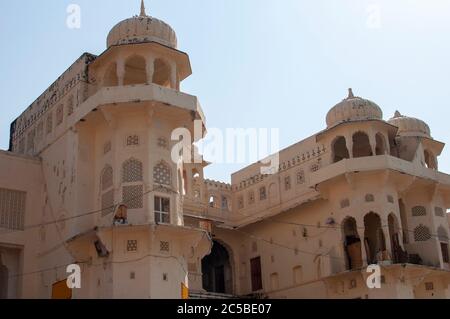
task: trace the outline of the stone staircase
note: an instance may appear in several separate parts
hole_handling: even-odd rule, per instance
[[[208,299],[212,300],[213,299],[220,300],[235,299],[239,299],[239,297],[234,295],[218,293],[214,293],[201,291],[193,291],[189,293],[189,299],[195,300],[202,299]]]
[[[189,299],[196,300],[200,299],[219,300],[241,299],[264,299],[266,298],[262,295],[256,294],[252,295],[240,296],[228,294],[219,293],[215,293],[203,291],[191,291],[189,294]]]

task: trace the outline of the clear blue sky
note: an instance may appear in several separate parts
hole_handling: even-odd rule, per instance
[[[385,119],[391,117],[397,108],[405,114],[423,119],[430,125],[433,137],[444,142],[450,142],[449,118],[450,88],[450,0],[387,0],[383,1],[345,0],[146,0],[147,13],[168,22],[177,32],[179,48],[190,55],[194,74],[183,83],[182,90],[199,97],[207,117],[209,127],[228,128],[250,127],[280,128],[281,147],[286,147],[325,128],[325,117],[328,110],[347,95],[347,87],[353,87],[355,94],[372,100],[382,107]],[[105,49],[107,33],[116,23],[139,12],[139,0],[54,0],[0,1],[0,30],[2,42],[0,53],[0,91],[1,97],[0,148],[7,149],[10,122],[19,114],[84,52],[99,54]],[[81,6],[81,30],[71,30],[66,27],[66,8],[71,2]],[[238,169],[240,165],[212,165],[206,172],[208,177],[228,181],[230,173]],[[440,158],[440,170],[450,172],[450,146]],[[373,19],[378,11],[380,16],[378,28]]]

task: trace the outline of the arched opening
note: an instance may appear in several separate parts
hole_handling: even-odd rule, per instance
[[[403,232],[403,242],[404,244],[408,244],[409,242],[409,234],[407,231],[408,227],[407,216],[405,205],[402,199],[399,199],[398,204],[399,202],[399,207],[401,223],[402,228]]]
[[[425,164],[427,168],[433,169],[436,170],[437,168],[436,160],[433,154],[427,150],[425,150],[424,153]]]
[[[379,261],[387,259],[386,256],[386,248],[385,239],[382,227],[381,220],[378,214],[371,212],[364,217],[365,233],[364,235],[365,239],[365,244],[368,261],[368,264],[375,264]]]
[[[353,138],[353,157],[355,158],[371,156],[373,155],[371,147],[369,138],[367,134],[362,132],[358,132],[353,135],[352,140]]]
[[[391,213],[388,218],[388,224],[390,241],[391,245],[393,262],[398,263],[407,262],[407,256],[406,252],[402,249],[400,242],[400,230],[397,218],[393,213]]]
[[[383,155],[387,154],[387,150],[385,137],[380,133],[377,133],[376,136],[376,155]]]
[[[449,251],[449,247],[448,242],[449,244],[449,239],[447,231],[443,226],[439,226],[438,229],[438,239],[439,239],[442,256],[443,262],[445,264],[449,264],[450,262]]]
[[[161,59],[156,59],[154,62],[154,73],[152,82],[158,85],[166,87],[170,87],[171,80],[170,82],[171,69],[168,63]]]
[[[357,229],[357,224],[355,218],[350,217],[345,220],[343,224],[344,244],[344,249],[346,256],[346,269],[349,270],[362,268],[363,264],[361,248],[361,241]]]
[[[125,67],[124,85],[128,85],[145,84],[146,82],[146,63],[144,58],[136,55],[134,55],[126,60]]]
[[[342,136],[338,136],[335,140],[332,145],[333,153],[333,163],[339,162],[340,161],[344,159],[348,159],[349,157],[349,151],[348,151],[345,138]]]
[[[209,200],[209,205],[212,209],[213,208],[217,207],[217,200],[215,196],[214,195],[210,195]]]
[[[211,254],[202,259],[202,263],[203,283],[203,287],[207,292],[218,293],[232,294],[233,292],[232,270],[231,265],[230,256],[226,248],[218,242],[214,240]]]
[[[0,299],[7,299],[8,297],[8,285],[9,273],[8,268],[4,265],[2,263],[1,254],[0,256]]]
[[[111,63],[111,64],[108,68],[105,73],[103,82],[103,86],[108,87],[118,86],[117,68],[117,64],[115,63]]]

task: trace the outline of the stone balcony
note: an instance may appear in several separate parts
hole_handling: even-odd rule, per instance
[[[415,177],[433,181],[441,184],[450,187],[450,175],[445,174],[419,165],[405,160],[388,155],[382,155],[378,156],[364,157],[358,158],[346,159],[336,163],[323,167],[318,171],[311,174],[310,179],[311,186],[317,185],[324,182],[348,173],[363,172],[383,170],[388,170],[397,172],[401,174],[406,174]]]

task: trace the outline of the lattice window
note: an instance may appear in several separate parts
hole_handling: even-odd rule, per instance
[[[28,134],[27,139],[27,153],[31,154],[32,153],[34,152],[35,138],[36,132],[33,128]]]
[[[105,143],[103,149],[103,153],[106,154],[110,152],[112,148],[112,146],[111,141],[109,141]]]
[[[161,138],[158,138],[157,142],[158,146],[162,148],[166,148],[168,147],[168,143],[166,139],[163,137],[159,137]]]
[[[415,241],[419,242],[428,241],[430,238],[431,240],[431,233],[428,227],[425,226],[421,224],[422,225],[420,225],[414,229],[414,235]]]
[[[267,198],[267,194],[266,187],[261,187],[260,190],[260,200],[266,200]]]
[[[435,216],[440,217],[444,217],[445,215],[444,210],[440,207],[435,207]]]
[[[103,170],[101,178],[102,190],[103,191],[104,191],[113,186],[113,171],[112,167],[108,165]]]
[[[303,170],[299,170],[301,171],[297,172],[297,184],[304,184],[305,182],[305,174]]]
[[[426,208],[422,206],[417,206],[412,208],[412,216],[417,217],[422,216],[426,216]]]
[[[122,180],[124,183],[133,182],[143,181],[143,167],[141,162],[135,159],[131,159],[126,161],[123,165]]]
[[[291,189],[291,178],[290,176],[286,176],[284,181],[285,187],[285,189],[286,191]]]
[[[138,241],[136,240],[128,240],[127,243],[127,251],[130,252],[137,252],[138,250]]]
[[[255,193],[252,191],[251,190],[248,194],[248,203],[251,205],[255,203]]]
[[[5,228],[13,230],[24,230],[25,211],[26,199],[26,193],[24,192],[5,189],[0,189],[0,228]]]
[[[390,203],[394,203],[394,199],[393,196],[389,195],[387,197],[387,201]]]
[[[127,137],[126,144],[128,146],[138,146],[140,144],[140,140],[138,135],[131,135]]]
[[[63,109],[63,105],[59,105],[56,110],[56,123],[57,127],[58,125],[62,124],[64,117]]]
[[[160,251],[163,252],[170,252],[170,243],[166,241],[161,241],[160,244]]]
[[[437,232],[439,241],[448,243],[449,239],[448,234],[446,230],[443,226],[439,226]]]
[[[375,200],[375,198],[373,194],[367,194],[365,197],[365,201],[368,202],[374,202]]]
[[[101,206],[102,212],[102,216],[105,216],[110,214],[114,212],[114,190],[110,190],[102,195],[102,197],[101,202],[102,200]]]
[[[170,186],[171,184],[171,170],[169,166],[169,165],[164,162],[161,162],[155,166],[153,172],[153,178],[155,183]]]
[[[47,116],[46,127],[46,134],[50,134],[52,132],[53,126],[53,113],[51,113]]]
[[[350,206],[350,202],[349,199],[346,199],[342,200],[340,204],[341,208],[345,208]]]
[[[143,208],[143,185],[137,185],[133,186],[123,186],[123,202],[128,208],[129,209],[139,209]]]

